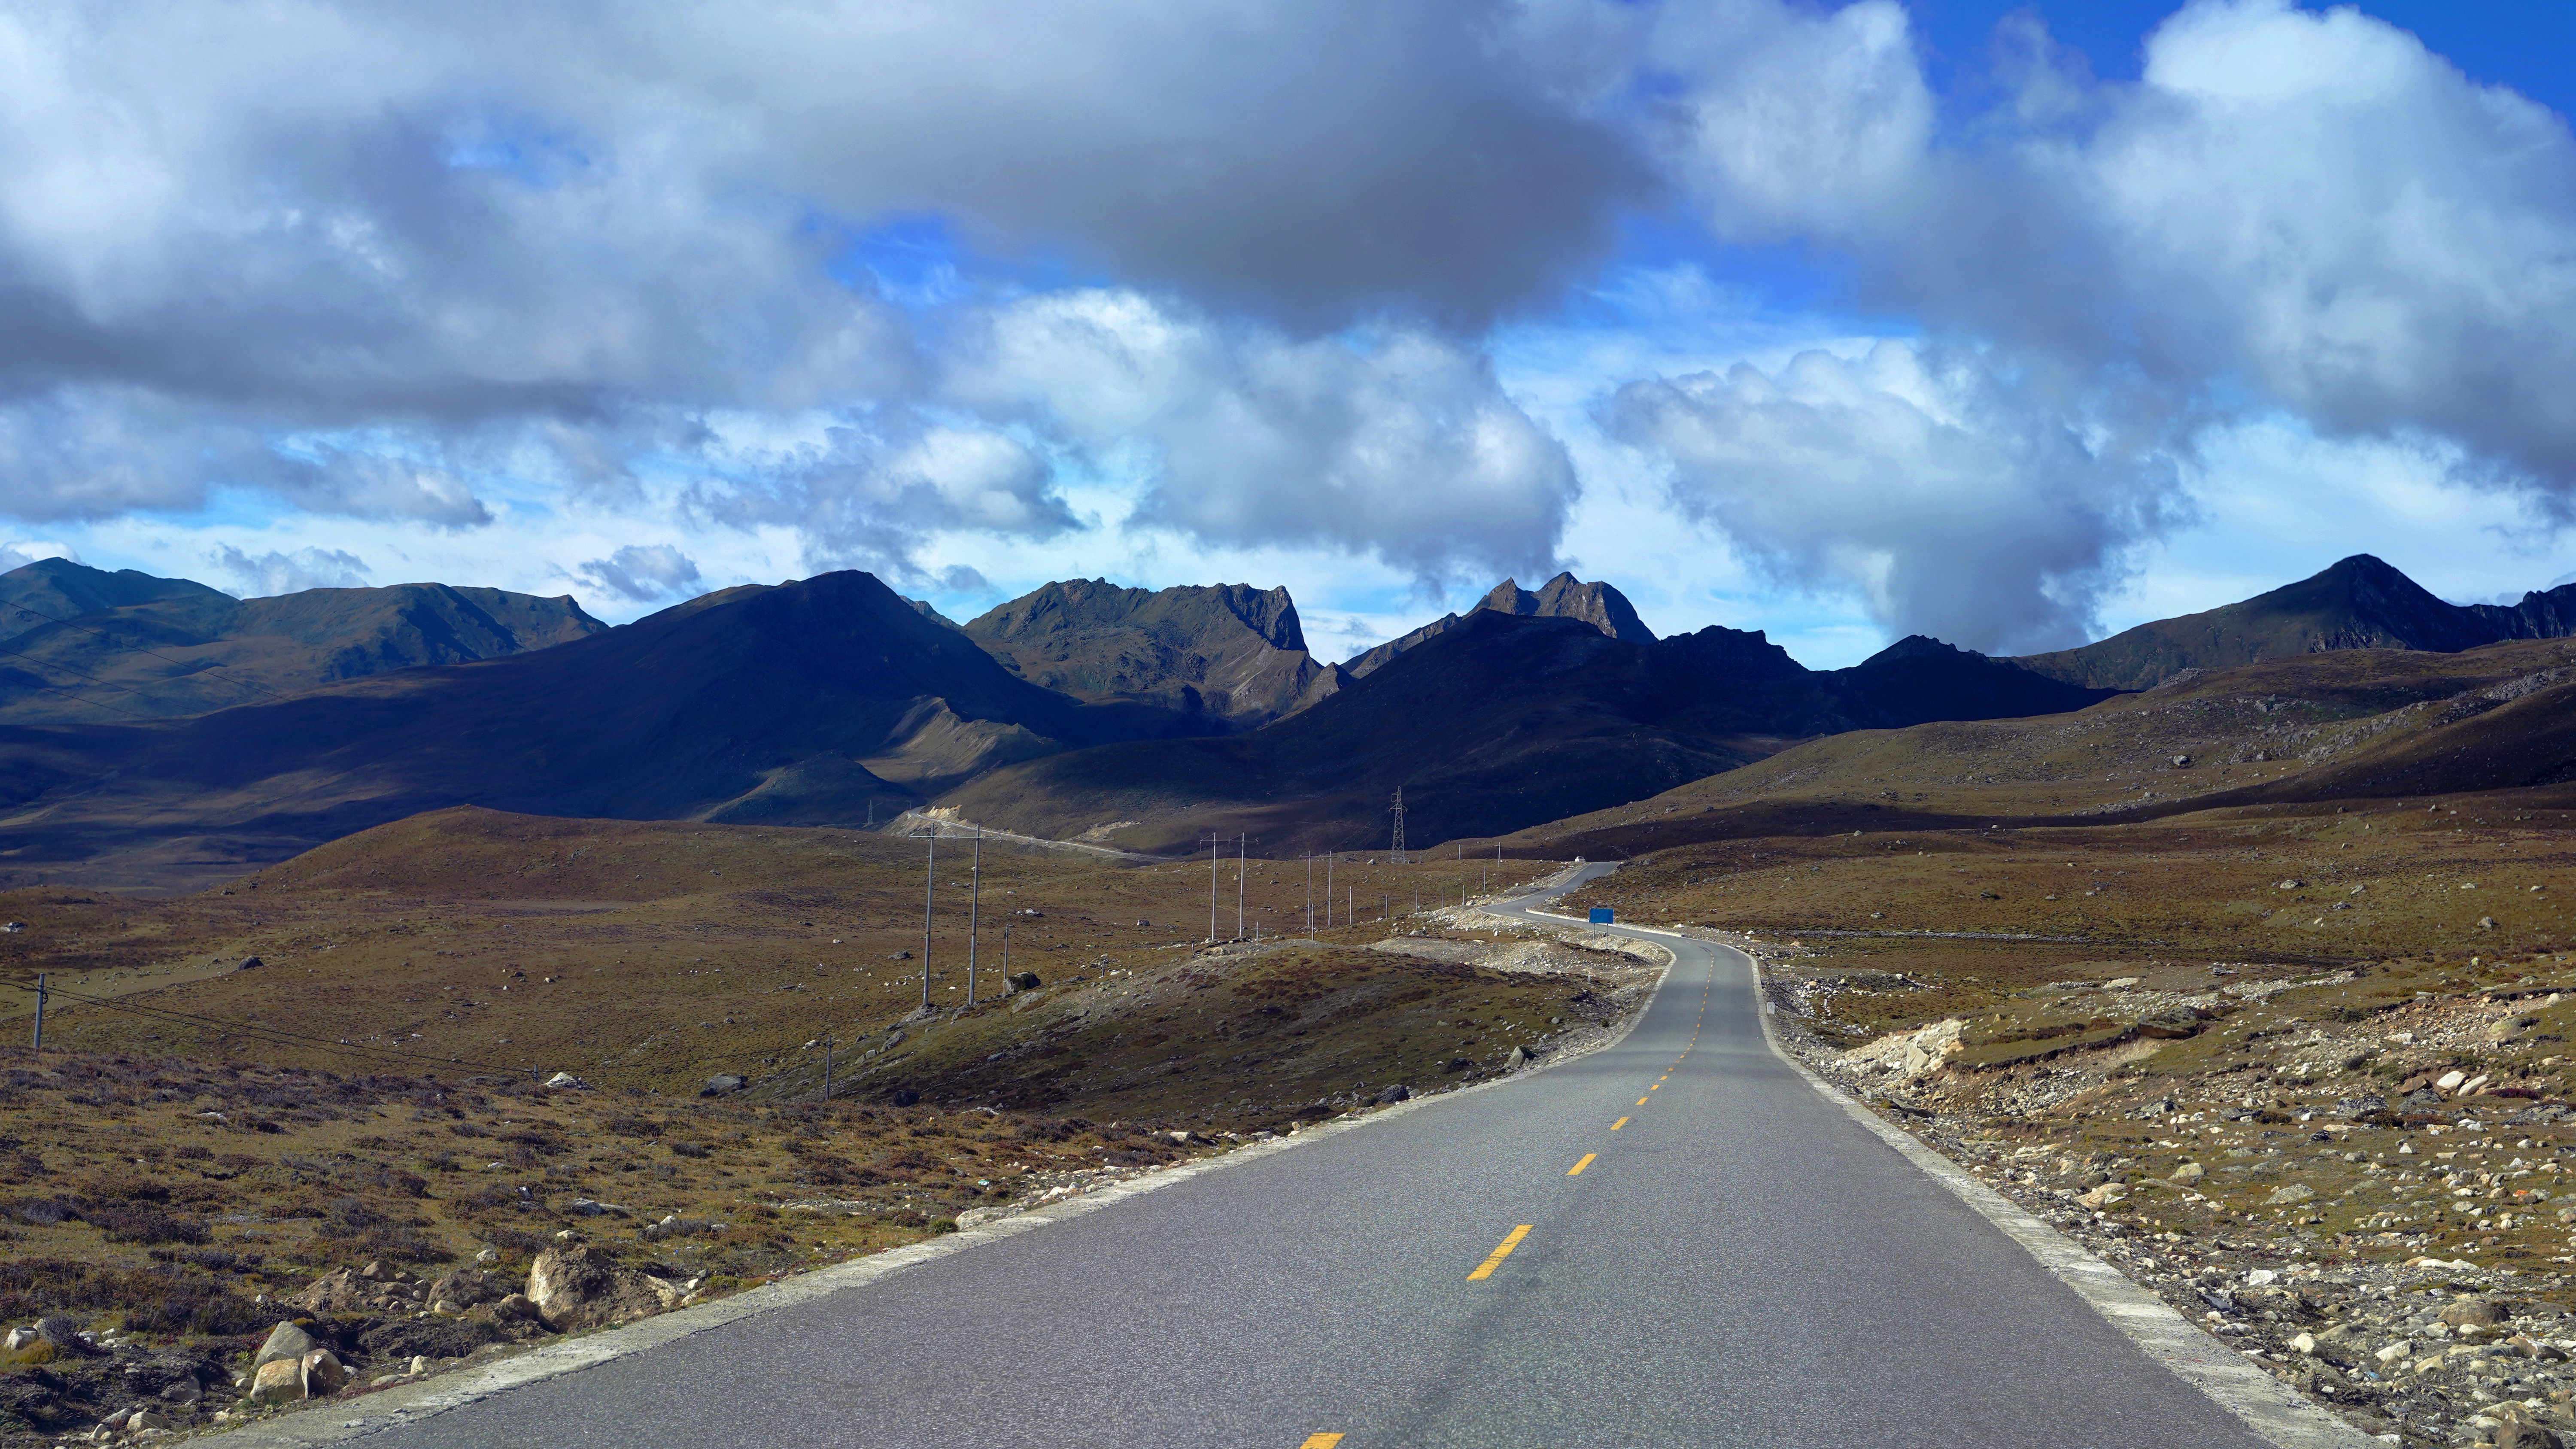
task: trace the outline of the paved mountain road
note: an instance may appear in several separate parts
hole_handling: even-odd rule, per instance
[[[694,1446],[1155,1446],[1376,1449],[1386,1446],[2104,1446],[2256,1446],[2245,1424],[2142,1352],[2018,1245],[1814,1089],[1766,1046],[1747,961],[1721,946],[1657,935],[1679,958],[1646,1016],[1620,1045],[1498,1087],[1459,1094],[1050,1225],[934,1259],[869,1284],[744,1319],[363,1438],[404,1445],[630,1449]]]

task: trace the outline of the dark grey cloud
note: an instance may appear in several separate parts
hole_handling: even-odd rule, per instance
[[[233,592],[245,598],[274,596],[318,588],[362,588],[370,584],[370,571],[362,559],[346,551],[307,547],[291,551],[271,551],[255,557],[232,545],[221,546],[208,559],[217,570],[240,584]]]
[[[644,602],[689,596],[702,579],[697,563],[678,548],[667,545],[629,545],[618,548],[607,558],[591,560],[580,565],[577,572],[592,583],[629,601]]]
[[[633,500],[643,457],[711,467],[710,441],[742,415],[800,420],[922,405],[937,346],[837,262],[852,237],[883,221],[939,214],[971,245],[1306,335],[1379,316],[1465,331],[1554,295],[1610,247],[1617,210],[1655,190],[1641,151],[1586,109],[1618,76],[1631,24],[1594,5],[1489,1],[1120,4],[1072,10],[1014,4],[694,3],[636,8],[562,0],[413,7],[360,0],[296,0],[255,10],[183,0],[150,15],[88,0],[36,0],[12,12],[0,54],[0,512],[51,519],[198,507],[223,487],[253,488],[305,509],[474,527],[492,516],[474,481],[500,470],[554,482],[580,503]],[[922,494],[875,465],[801,470],[818,556],[860,555],[936,526],[1025,530],[1050,511],[1022,481]],[[776,492],[775,474],[720,481],[717,494]],[[887,515],[915,495],[932,501],[925,517]]]

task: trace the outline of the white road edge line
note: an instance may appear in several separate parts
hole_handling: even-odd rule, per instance
[[[2013,1240],[2151,1358],[2226,1409],[2264,1439],[2285,1449],[2380,1449],[2384,1442],[2361,1433],[2195,1326],[2163,1300],[1902,1129],[1879,1117],[1788,1052],[1778,1041],[1759,967],[1748,954],[1717,942],[1703,942],[1745,959],[1757,997],[1766,1009],[1760,1017],[1768,1047],[1816,1091],[1901,1154]]]
[[[292,1449],[346,1441],[409,1426],[515,1389],[581,1371],[754,1316],[871,1284],[919,1264],[1105,1208],[1126,1199],[1472,1093],[1499,1088],[1620,1044],[1651,1011],[1678,958],[1668,951],[1665,966],[1644,1001],[1620,1030],[1594,1046],[1532,1065],[1507,1076],[1381,1108],[1362,1118],[1334,1122],[1088,1191],[1080,1197],[738,1293],[727,1298],[554,1342],[481,1368],[382,1391],[346,1404],[331,1403],[218,1432],[228,1449]]]

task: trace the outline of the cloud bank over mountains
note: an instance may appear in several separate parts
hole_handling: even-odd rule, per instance
[[[2251,0],[2190,4],[2149,36],[2140,80],[2104,82],[2025,17],[2004,22],[1975,98],[1939,94],[1901,6],[1585,0],[1134,4],[1060,12],[997,4],[394,5],[341,0],[130,7],[37,0],[0,17],[0,512],[28,524],[198,512],[245,493],[303,513],[465,530],[520,527],[506,494],[563,511],[791,536],[809,564],[870,566],[902,582],[965,580],[942,538],[1059,541],[1104,529],[1350,556],[1436,587],[1555,563],[1584,483],[1568,449],[1499,379],[1488,349],[1515,326],[1565,324],[1641,218],[1688,218],[1716,270],[1739,248],[1795,247],[1848,281],[1842,304],[1894,322],[1877,342],[1697,373],[1603,379],[1593,419],[1668,489],[1667,507],[1791,587],[1855,594],[1881,624],[1996,650],[2074,643],[2141,547],[2185,519],[2206,430],[2253,417],[2447,452],[2461,476],[2564,521],[2576,492],[2576,419],[2551,388],[2576,350],[2576,145],[2560,115],[2465,75],[2405,32],[2360,14]],[[558,563],[563,577],[640,604],[704,586],[689,553],[638,543]],[[944,239],[930,285],[896,278],[889,238],[925,227]]]

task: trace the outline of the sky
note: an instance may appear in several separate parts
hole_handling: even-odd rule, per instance
[[[27,0],[0,13],[0,567],[46,556],[201,580],[245,595],[426,580],[562,594],[619,623],[712,589],[859,567],[963,620],[1054,578],[1288,586],[1318,655],[1343,658],[1515,579],[1569,571],[1618,586],[1657,632],[1760,627],[1811,667],[1847,665],[1912,632],[1998,655],[2061,647],[2250,595],[2369,551],[2461,603],[2576,580],[2576,136],[2576,13],[2560,3],[1793,3],[1789,0],[1126,0],[1050,10],[992,0],[456,1]]]

